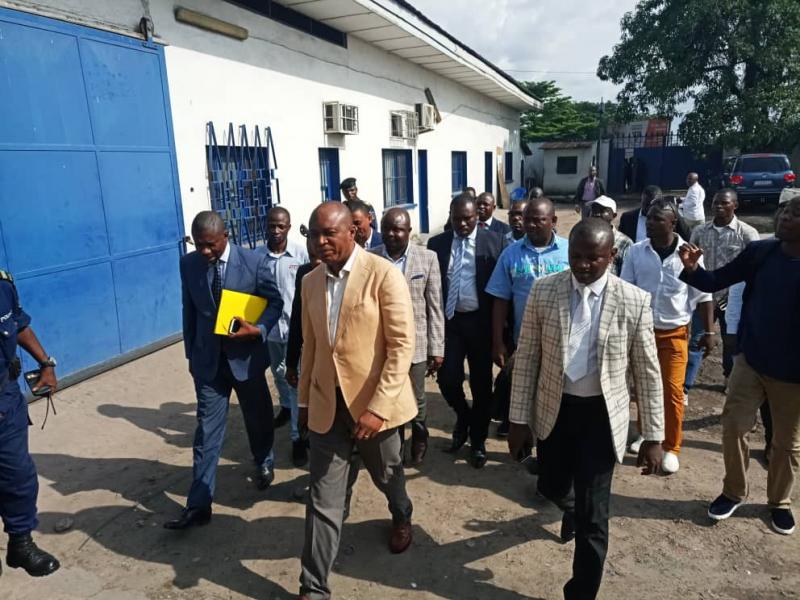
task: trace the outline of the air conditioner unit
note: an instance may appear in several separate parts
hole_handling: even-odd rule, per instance
[[[423,103],[419,103],[415,105],[419,128],[419,132],[425,132],[433,130],[436,124],[436,108],[431,104]]]
[[[391,137],[406,140],[415,141],[418,137],[419,131],[418,124],[417,113],[413,111],[390,111],[391,127]]]
[[[323,105],[323,120],[325,133],[352,134],[359,134],[358,110],[358,106],[344,104],[340,102],[325,102]]]

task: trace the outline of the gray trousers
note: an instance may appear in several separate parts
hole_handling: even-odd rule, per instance
[[[412,364],[409,372],[413,390],[417,403],[418,413],[414,420],[415,422],[424,423],[426,418],[425,376],[427,372],[427,360],[421,362]]]
[[[326,434],[310,433],[310,487],[306,513],[304,547],[301,560],[300,593],[308,596],[312,600],[327,600],[331,594],[327,580],[338,551],[351,468],[351,457],[356,446],[365,466],[376,486],[386,496],[394,525],[410,521],[413,506],[406,492],[404,472],[400,452],[400,439],[396,428],[381,432],[369,440],[355,441],[352,436],[355,424],[337,388],[337,407],[333,425]]]

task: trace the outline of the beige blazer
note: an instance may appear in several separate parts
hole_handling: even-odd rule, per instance
[[[320,434],[328,432],[333,424],[336,408],[336,378],[354,421],[368,410],[385,419],[384,430],[409,422],[418,412],[409,376],[414,349],[415,329],[410,293],[403,274],[386,260],[365,251],[359,251],[347,281],[342,301],[334,344],[329,342],[325,265],[320,265],[304,277],[302,288],[302,311],[303,347],[298,400],[299,406],[309,408],[309,429]]]
[[[625,451],[630,414],[629,409],[630,399],[626,375],[631,375],[639,402],[643,435],[646,440],[661,442],[664,438],[664,404],[661,378],[653,330],[653,320],[648,293],[609,274],[600,315],[598,338],[598,358],[601,386],[607,409],[617,459],[621,462]],[[510,414],[510,420],[519,423],[529,423],[536,438],[546,439],[554,427],[561,405],[564,377],[564,359],[568,345],[571,320],[571,271],[566,271],[537,280],[532,288],[523,317],[517,349],[514,356]]]

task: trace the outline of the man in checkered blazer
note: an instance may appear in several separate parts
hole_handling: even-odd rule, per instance
[[[562,534],[574,527],[576,543],[572,578],[564,587],[565,598],[594,598],[600,586],[608,542],[608,510],[614,465],[624,457],[630,416],[627,374],[631,375],[640,404],[642,431],[646,441],[640,449],[639,464],[646,465],[643,473],[656,473],[660,468],[664,430],[662,385],[656,351],[649,294],[625,282],[607,271],[615,256],[612,226],[600,219],[589,218],[574,226],[569,238],[569,261],[571,270],[545,277],[534,283],[523,317],[512,378],[509,449],[516,457],[529,435],[528,425],[540,441],[538,491],[563,509]]]

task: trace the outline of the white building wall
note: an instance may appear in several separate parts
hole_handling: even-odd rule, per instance
[[[573,196],[581,179],[586,176],[591,165],[594,154],[594,148],[578,148],[574,149],[550,149],[544,150],[544,174],[543,189],[547,195],[565,195]],[[557,174],[556,170],[557,158],[563,156],[577,156],[577,172],[573,174]]]
[[[451,151],[467,151],[468,185],[484,191],[484,152],[513,151],[514,181],[505,184],[509,190],[521,185],[518,111],[350,35],[347,50],[220,0],[184,0],[180,5],[249,29],[249,38],[243,42],[178,23],[174,17],[175,2],[165,0],[115,0],[114,4],[92,0],[40,0],[35,3],[18,0],[0,0],[4,4],[123,32],[134,32],[145,6],[154,23],[156,40],[167,45],[165,53],[184,217],[187,232],[194,214],[211,206],[206,173],[206,122],[213,121],[219,141],[229,124],[246,125],[250,136],[254,126],[271,126],[276,149],[282,202],[291,212],[297,225],[305,220],[320,199],[318,148],[340,146],[340,175],[357,177],[360,196],[380,210],[383,206],[382,148],[413,147],[390,139],[390,110],[413,110],[414,103],[425,102],[424,89],[430,87],[443,118],[434,131],[421,134],[415,148],[428,150],[428,189],[430,229],[434,232],[444,224],[451,195]],[[339,101],[359,106],[360,134],[350,136],[325,136],[322,123],[322,102]],[[419,201],[417,153],[413,151],[415,203]],[[412,210],[413,226],[418,230],[418,210]]]

